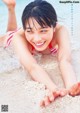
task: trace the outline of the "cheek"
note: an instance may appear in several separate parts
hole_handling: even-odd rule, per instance
[[[51,40],[53,37],[53,32],[50,32],[49,37]]]
[[[49,40],[51,40],[53,37],[53,33],[48,33],[42,37],[42,39]]]

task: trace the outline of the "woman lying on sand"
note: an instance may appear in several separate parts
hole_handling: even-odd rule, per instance
[[[10,43],[13,43],[14,48],[18,56],[21,63],[24,67],[29,73],[31,75],[32,79],[41,83],[45,84],[46,88],[50,91],[48,95],[41,101],[40,105],[42,106],[46,106],[50,104],[52,102],[58,97],[60,96],[61,97],[65,96],[67,93],[72,96],[75,96],[80,94],[80,83],[77,82],[75,73],[74,72],[71,61],[71,54],[69,42],[69,37],[68,30],[63,26],[58,24],[56,11],[52,5],[46,1],[40,0],[36,0],[28,4],[25,8],[22,15],[22,20],[23,28],[21,28],[17,30],[16,31],[17,27],[15,12],[15,0],[3,0],[6,5],[7,5],[9,14],[8,26],[7,29],[8,33],[5,34],[0,40],[2,40],[3,43],[2,44],[5,42],[8,47]],[[45,71],[37,62],[33,56],[34,53],[35,55],[35,50],[37,53],[48,54],[53,54],[57,53],[57,58],[59,66],[65,86],[65,88],[59,89],[57,85],[53,83],[49,76]]]

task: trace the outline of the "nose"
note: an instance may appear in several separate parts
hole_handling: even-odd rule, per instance
[[[34,42],[41,42],[42,39],[41,38],[39,35],[34,35]]]

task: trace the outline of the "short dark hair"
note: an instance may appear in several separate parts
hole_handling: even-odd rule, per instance
[[[46,27],[46,25],[50,27],[52,26],[55,27],[56,25],[57,19],[57,15],[55,10],[51,4],[46,1],[42,0],[36,0],[32,2],[27,5],[24,10],[22,16],[22,24],[25,31],[26,27],[26,23],[29,23],[29,19],[32,18],[33,18],[38,22],[41,27],[43,27],[45,25]]]

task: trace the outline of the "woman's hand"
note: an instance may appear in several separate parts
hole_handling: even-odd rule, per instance
[[[65,96],[68,92],[66,89],[56,89],[53,91],[49,91],[47,96],[45,96],[43,100],[40,102],[40,106],[45,107],[47,106],[55,100],[56,98]]]
[[[79,82],[75,84],[70,88],[69,92],[69,95],[74,96],[80,95],[80,82]]]

